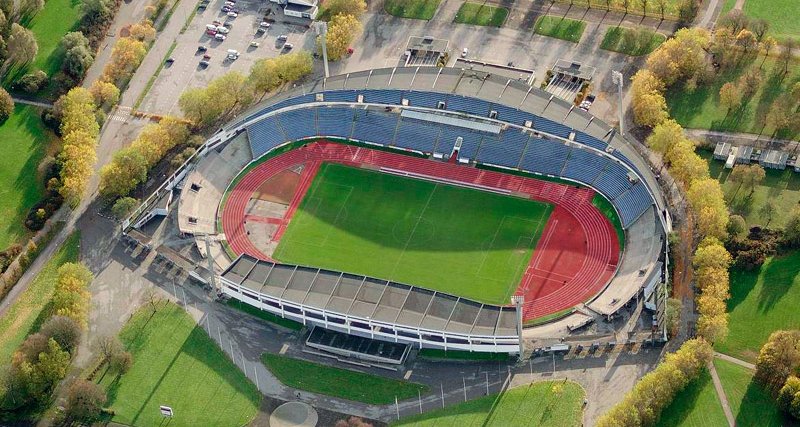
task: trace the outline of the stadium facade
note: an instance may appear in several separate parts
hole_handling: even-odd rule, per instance
[[[368,70],[318,80],[275,94],[222,128],[122,225],[124,230],[137,227],[152,217],[156,203],[173,190],[202,157],[220,149],[245,132],[254,161],[293,142],[318,138],[347,140],[378,147],[423,154],[436,159],[562,179],[593,188],[612,202],[628,235],[634,229],[637,236],[628,243],[616,275],[626,277],[626,286],[608,283],[613,294],[592,310],[610,316],[642,291],[652,294],[654,285],[665,280],[667,258],[666,235],[672,225],[654,173],[632,145],[614,129],[571,104],[521,82],[483,72],[455,68],[409,67]],[[491,306],[402,284],[307,266],[286,265],[241,255],[216,278],[221,293],[283,317],[350,334],[432,348],[516,353],[520,342],[516,308]],[[640,250],[637,245],[657,248],[653,251]]]

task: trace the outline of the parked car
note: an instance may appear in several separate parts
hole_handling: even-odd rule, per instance
[[[227,21],[221,25],[229,29],[231,29],[234,23]]]
[[[293,49],[293,45],[290,43],[285,43],[283,46],[283,50],[289,51],[289,50]]]
[[[256,48],[260,46],[260,43],[256,41],[251,41],[250,46],[251,47]]]
[[[467,48],[463,48],[461,55],[462,58],[466,58],[469,52],[469,49]]]
[[[267,30],[263,27],[259,27],[256,32],[257,35],[264,33]]]
[[[231,31],[229,29],[223,26],[219,26],[218,28],[217,26],[217,32],[221,34],[227,34]]]
[[[211,23],[215,26],[219,26],[224,24],[222,22],[218,20],[215,20]]]
[[[206,34],[208,34],[210,36],[214,36],[218,33],[217,32],[214,28],[214,30],[208,29],[210,30],[206,30]]]
[[[203,53],[201,52],[205,52],[209,49],[207,47],[203,45],[199,45],[197,49],[197,51]]]
[[[211,59],[211,56],[209,54],[205,54],[204,56],[203,54],[203,59],[207,61]]]
[[[259,27],[264,28],[268,28],[272,25],[270,23],[266,22],[261,22],[260,24],[259,22]]]
[[[226,37],[224,34],[216,34],[215,37],[216,40],[223,41],[227,38]]]
[[[170,65],[174,63],[175,61],[175,59],[171,57],[167,59],[166,58],[165,63],[166,65]]]
[[[231,11],[232,9],[232,7],[228,6],[223,6],[221,9],[221,10],[223,13],[227,13]]]
[[[211,64],[208,61],[204,60],[202,62],[201,60],[199,64],[201,68],[206,68]]]
[[[229,11],[228,13],[227,11],[227,16],[231,18],[236,18],[238,15],[238,13],[234,11]]]
[[[198,11],[203,11],[207,8],[207,4],[203,3],[201,3],[197,8]]]
[[[288,37],[288,36],[284,34],[277,36],[277,41],[282,42],[283,42],[287,41]]]

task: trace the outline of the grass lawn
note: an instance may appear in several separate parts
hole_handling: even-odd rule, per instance
[[[598,192],[593,198],[592,202],[594,206],[604,214],[610,221],[615,229],[620,246],[620,250],[624,250],[625,240],[625,232],[620,219],[612,203]]]
[[[716,350],[747,361],[755,362],[760,348],[766,341],[771,332],[781,329],[796,329],[800,322],[800,257],[800,250],[787,255],[768,259],[760,270],[753,271],[731,270],[731,297],[727,304],[730,315],[729,327],[730,331],[726,340],[716,343]]]
[[[295,331],[301,330],[304,326],[303,324],[292,320],[281,317],[266,311],[264,311],[235,299],[232,298],[227,300],[225,304],[236,309],[261,319]]]
[[[585,393],[581,386],[574,382],[552,381],[543,381],[510,389],[501,394],[494,394],[441,409],[402,419],[391,424],[395,426],[434,427],[456,427],[477,426],[508,427],[521,426],[572,427],[581,425],[582,405]],[[554,384],[564,388],[557,394],[553,389]]]
[[[159,410],[159,405],[172,406],[175,415],[169,422],[169,426],[239,426],[248,424],[255,416],[261,400],[261,395],[256,388],[207,334],[182,308],[166,301],[152,317],[149,307],[141,308],[128,322],[120,333],[120,339],[133,356],[134,364],[127,373],[120,377],[108,373],[99,377],[98,381],[107,389],[108,400],[107,405],[116,413],[112,421],[133,426],[151,426],[165,424]]]
[[[0,251],[9,245],[20,240],[29,234],[23,223],[28,211],[41,197],[44,190],[42,180],[37,169],[50,144],[56,138],[45,129],[40,119],[38,109],[28,106],[17,106],[7,121],[0,126],[0,145],[4,154],[0,159],[0,210],[3,214],[0,218]]]
[[[757,225],[773,227],[782,227],[785,223],[794,207],[800,204],[800,175],[788,169],[783,171],[772,169],[765,169],[766,177],[754,190],[751,196],[748,191],[740,189],[737,183],[727,181],[731,170],[724,168],[724,162],[712,160],[712,151],[704,150],[698,150],[698,154],[709,161],[711,176],[721,181],[727,204],[732,212],[743,216],[749,225]],[[771,221],[761,215],[759,211],[767,200],[771,200],[776,207],[776,211]]]
[[[275,258],[284,262],[316,266],[411,284],[492,304],[506,304],[516,288],[552,209],[552,205],[524,199],[408,178],[335,164],[325,164],[321,168],[274,253]]]
[[[722,386],[731,408],[737,426],[780,427],[794,424],[777,408],[775,400],[757,383],[753,381],[754,372],[746,368],[724,360],[715,358],[713,362],[717,371]]]
[[[537,34],[557,38],[571,42],[578,43],[586,26],[584,21],[569,19],[556,16],[545,15],[538,18],[535,24],[534,31]]]
[[[487,26],[500,27],[504,23],[509,12],[507,8],[489,6],[482,3],[464,2],[455,16],[454,23],[460,23]]]
[[[620,27],[609,27],[606,32],[603,40],[601,44],[602,49],[618,52],[633,56],[639,56],[647,54],[651,52],[667,39],[664,35],[645,29],[635,29]]]
[[[430,390],[426,385],[386,378],[380,376],[337,368],[279,355],[264,353],[261,360],[269,370],[283,383],[294,388],[374,405],[390,404],[395,402],[395,397],[399,400],[418,397],[418,393],[425,394]]]
[[[14,352],[29,334],[37,330],[41,324],[49,315],[50,301],[52,297],[57,276],[57,270],[64,263],[77,261],[80,236],[77,232],[71,235],[51,258],[47,262],[28,288],[22,293],[18,299],[0,319],[0,365],[4,365],[10,361]]]
[[[766,125],[766,116],[771,105],[778,96],[786,92],[791,85],[800,80],[800,62],[796,61],[790,65],[789,75],[783,78],[772,71],[776,65],[776,59],[768,58],[761,67],[764,57],[761,55],[743,60],[738,68],[723,72],[712,83],[700,85],[692,93],[688,93],[682,85],[676,85],[667,92],[666,97],[670,115],[685,128],[696,128],[723,131],[748,132],[770,136],[774,129]],[[758,90],[742,107],[729,113],[726,108],[719,104],[719,88],[726,82],[735,82],[749,69],[759,69],[760,66],[762,71],[762,81]],[[790,138],[797,135],[778,135],[783,138]]]
[[[699,378],[689,384],[683,391],[678,393],[671,405],[666,408],[663,412],[657,426],[662,427],[695,427],[728,426],[727,421],[720,401],[713,384],[711,376],[707,370],[703,370]]]
[[[440,2],[440,0],[386,0],[384,3],[384,8],[385,12],[391,15],[403,18],[419,19],[424,20],[430,20],[436,12]]]
[[[15,75],[20,76],[29,71],[39,69],[45,72],[51,77],[59,70],[65,53],[58,47],[62,38],[67,32],[78,30],[78,22],[81,16],[80,8],[81,0],[48,0],[42,10],[26,25],[35,35],[38,46],[38,52],[33,62],[22,68],[10,70],[6,78],[6,82]]]
[[[798,6],[797,0],[746,0],[744,4],[743,11],[746,15],[752,18],[761,18],[767,20],[770,24],[770,29],[769,33],[779,39],[794,38],[800,38],[800,22],[797,18]]]

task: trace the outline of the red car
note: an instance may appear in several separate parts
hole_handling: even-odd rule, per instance
[[[210,36],[214,36],[218,33],[217,32],[216,30],[210,30],[210,29],[206,31],[206,35],[207,34]]]

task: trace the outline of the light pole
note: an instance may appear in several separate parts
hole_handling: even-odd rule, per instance
[[[326,42],[327,32],[327,22],[323,21],[316,21],[315,24],[315,29],[317,33],[321,38],[321,43],[320,43],[322,51],[324,68],[325,77],[327,78],[330,76],[329,72],[327,52]]]
[[[623,111],[623,99],[622,92],[624,79],[621,72],[612,70],[612,79],[613,83],[617,85],[618,89],[619,101],[619,122],[620,134],[624,137],[624,127],[623,120],[624,122]]]
[[[523,317],[522,307],[524,300],[523,294],[518,296],[511,296],[511,302],[516,306],[517,324],[517,331],[519,338],[519,358],[522,359],[524,351],[524,346],[522,334],[523,324],[522,325]]]

